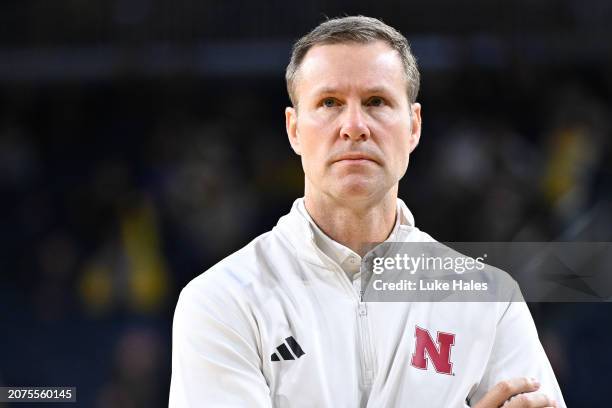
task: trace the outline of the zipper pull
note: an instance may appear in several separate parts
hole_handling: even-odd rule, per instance
[[[367,308],[365,303],[360,303],[358,309],[360,317],[361,316],[367,316]]]

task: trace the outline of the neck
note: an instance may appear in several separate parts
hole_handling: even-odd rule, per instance
[[[397,200],[397,186],[385,194],[383,198],[370,203],[360,202],[356,205],[354,201],[345,202],[324,194],[312,194],[306,189],[304,201],[307,211],[322,231],[337,242],[351,249],[361,256],[364,256],[368,249],[368,244],[385,241],[391,233],[396,221]]]

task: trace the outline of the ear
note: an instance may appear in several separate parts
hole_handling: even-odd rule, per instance
[[[299,155],[301,154],[301,151],[299,137],[297,131],[297,110],[292,107],[286,107],[285,111],[286,123],[286,130],[290,144],[295,153]]]
[[[417,146],[420,140],[422,123],[421,116],[421,107],[420,103],[416,103],[411,104],[411,123],[410,146],[410,152],[412,152]]]

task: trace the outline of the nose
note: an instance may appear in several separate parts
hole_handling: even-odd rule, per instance
[[[342,125],[340,131],[340,135],[343,140],[364,141],[370,137],[370,131],[368,127],[363,113],[361,104],[348,104],[343,118],[342,119]]]

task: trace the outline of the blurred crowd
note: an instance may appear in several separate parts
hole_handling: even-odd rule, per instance
[[[130,77],[90,83],[8,84],[0,87],[0,179],[2,228],[0,232],[0,319],[3,329],[0,353],[0,383],[15,385],[76,385],[79,405],[97,407],[166,407],[170,375],[171,318],[179,291],[191,279],[270,228],[304,190],[300,159],[291,152],[285,134],[283,108],[288,103],[281,76],[273,78],[203,79],[186,77],[151,80]],[[532,69],[510,71],[424,72],[420,101],[423,105],[424,133],[400,187],[400,195],[412,210],[418,226],[440,241],[612,241],[612,148],[611,137],[612,84],[604,69],[583,74]],[[610,353],[587,359],[588,349],[602,349],[612,333],[608,304],[530,304],[544,344],[570,406],[605,406],[603,392],[585,395],[585,387],[605,389],[607,368],[612,362]]]

